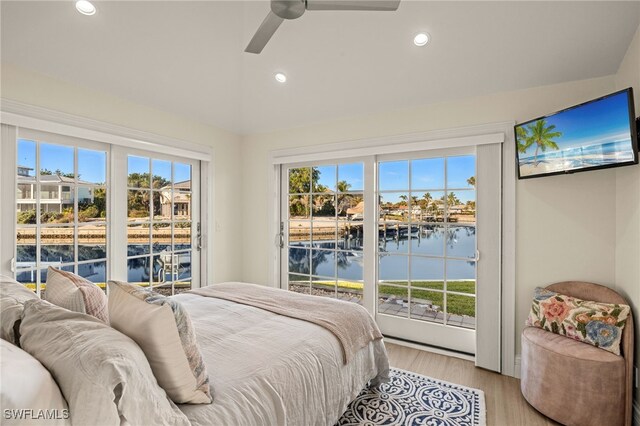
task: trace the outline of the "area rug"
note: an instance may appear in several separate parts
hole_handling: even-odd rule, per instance
[[[392,368],[390,372],[391,379],[389,383],[364,389],[348,407],[336,426],[376,426],[380,425],[409,426],[486,426],[486,407],[483,391],[431,378],[399,369]]]

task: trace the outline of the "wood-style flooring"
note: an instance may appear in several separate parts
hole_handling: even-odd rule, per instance
[[[511,377],[505,376],[476,367],[473,362],[398,345],[386,342],[391,366],[410,371],[430,377],[458,384],[484,390],[487,409],[487,426],[558,426],[556,422],[545,417],[528,404],[521,394],[519,380]]]

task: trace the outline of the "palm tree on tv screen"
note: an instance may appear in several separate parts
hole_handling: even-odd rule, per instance
[[[538,158],[539,151],[545,152],[549,148],[556,150],[560,149],[557,144],[553,139],[558,138],[562,136],[562,132],[554,131],[556,127],[555,125],[547,125],[547,124],[545,119],[541,119],[526,127],[530,135],[527,139],[527,142],[530,137],[531,143],[528,145],[536,144],[536,149],[534,155],[534,164],[536,167],[539,163]]]
[[[516,127],[517,145],[517,149],[520,154],[524,154],[529,147],[530,147],[533,142],[528,133],[526,128],[522,127]]]

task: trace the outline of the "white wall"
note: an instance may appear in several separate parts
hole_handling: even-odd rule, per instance
[[[14,100],[71,114],[194,143],[211,146],[214,150],[215,184],[215,219],[219,226],[215,233],[214,261],[213,268],[215,281],[236,280],[241,274],[241,260],[237,226],[238,209],[235,203],[230,201],[235,199],[240,188],[240,137],[229,132],[205,125],[161,111],[129,102],[119,98],[58,80],[4,63],[1,69],[1,93],[3,98]]]
[[[615,88],[613,76],[581,81],[498,94],[420,108],[349,119],[271,133],[245,137],[242,149],[243,176],[241,209],[244,223],[253,223],[252,230],[243,235],[243,254],[249,261],[243,269],[242,279],[247,282],[269,284],[269,259],[264,255],[275,237],[268,234],[268,221],[266,213],[270,207],[270,196],[267,192],[268,153],[276,149],[426,131],[513,120],[523,121],[612,92]],[[615,171],[604,170],[594,172],[519,181],[517,185],[517,302],[516,311],[517,353],[520,352],[519,336],[530,307],[531,296],[535,287],[563,280],[586,280],[613,286],[615,276]]]
[[[640,296],[640,165],[616,169],[616,247],[615,251],[616,267],[616,290],[625,295],[632,304],[636,328],[636,355],[635,362],[636,366],[640,366],[640,334],[638,330],[640,326],[639,318]],[[635,106],[636,116],[640,116],[640,27],[639,27],[615,77],[615,82],[618,89],[633,87],[635,98]],[[640,404],[640,393],[636,392],[636,402]]]

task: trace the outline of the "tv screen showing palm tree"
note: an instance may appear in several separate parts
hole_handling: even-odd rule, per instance
[[[632,88],[625,90],[536,119],[515,126],[519,179],[626,165],[638,163],[638,146]]]

